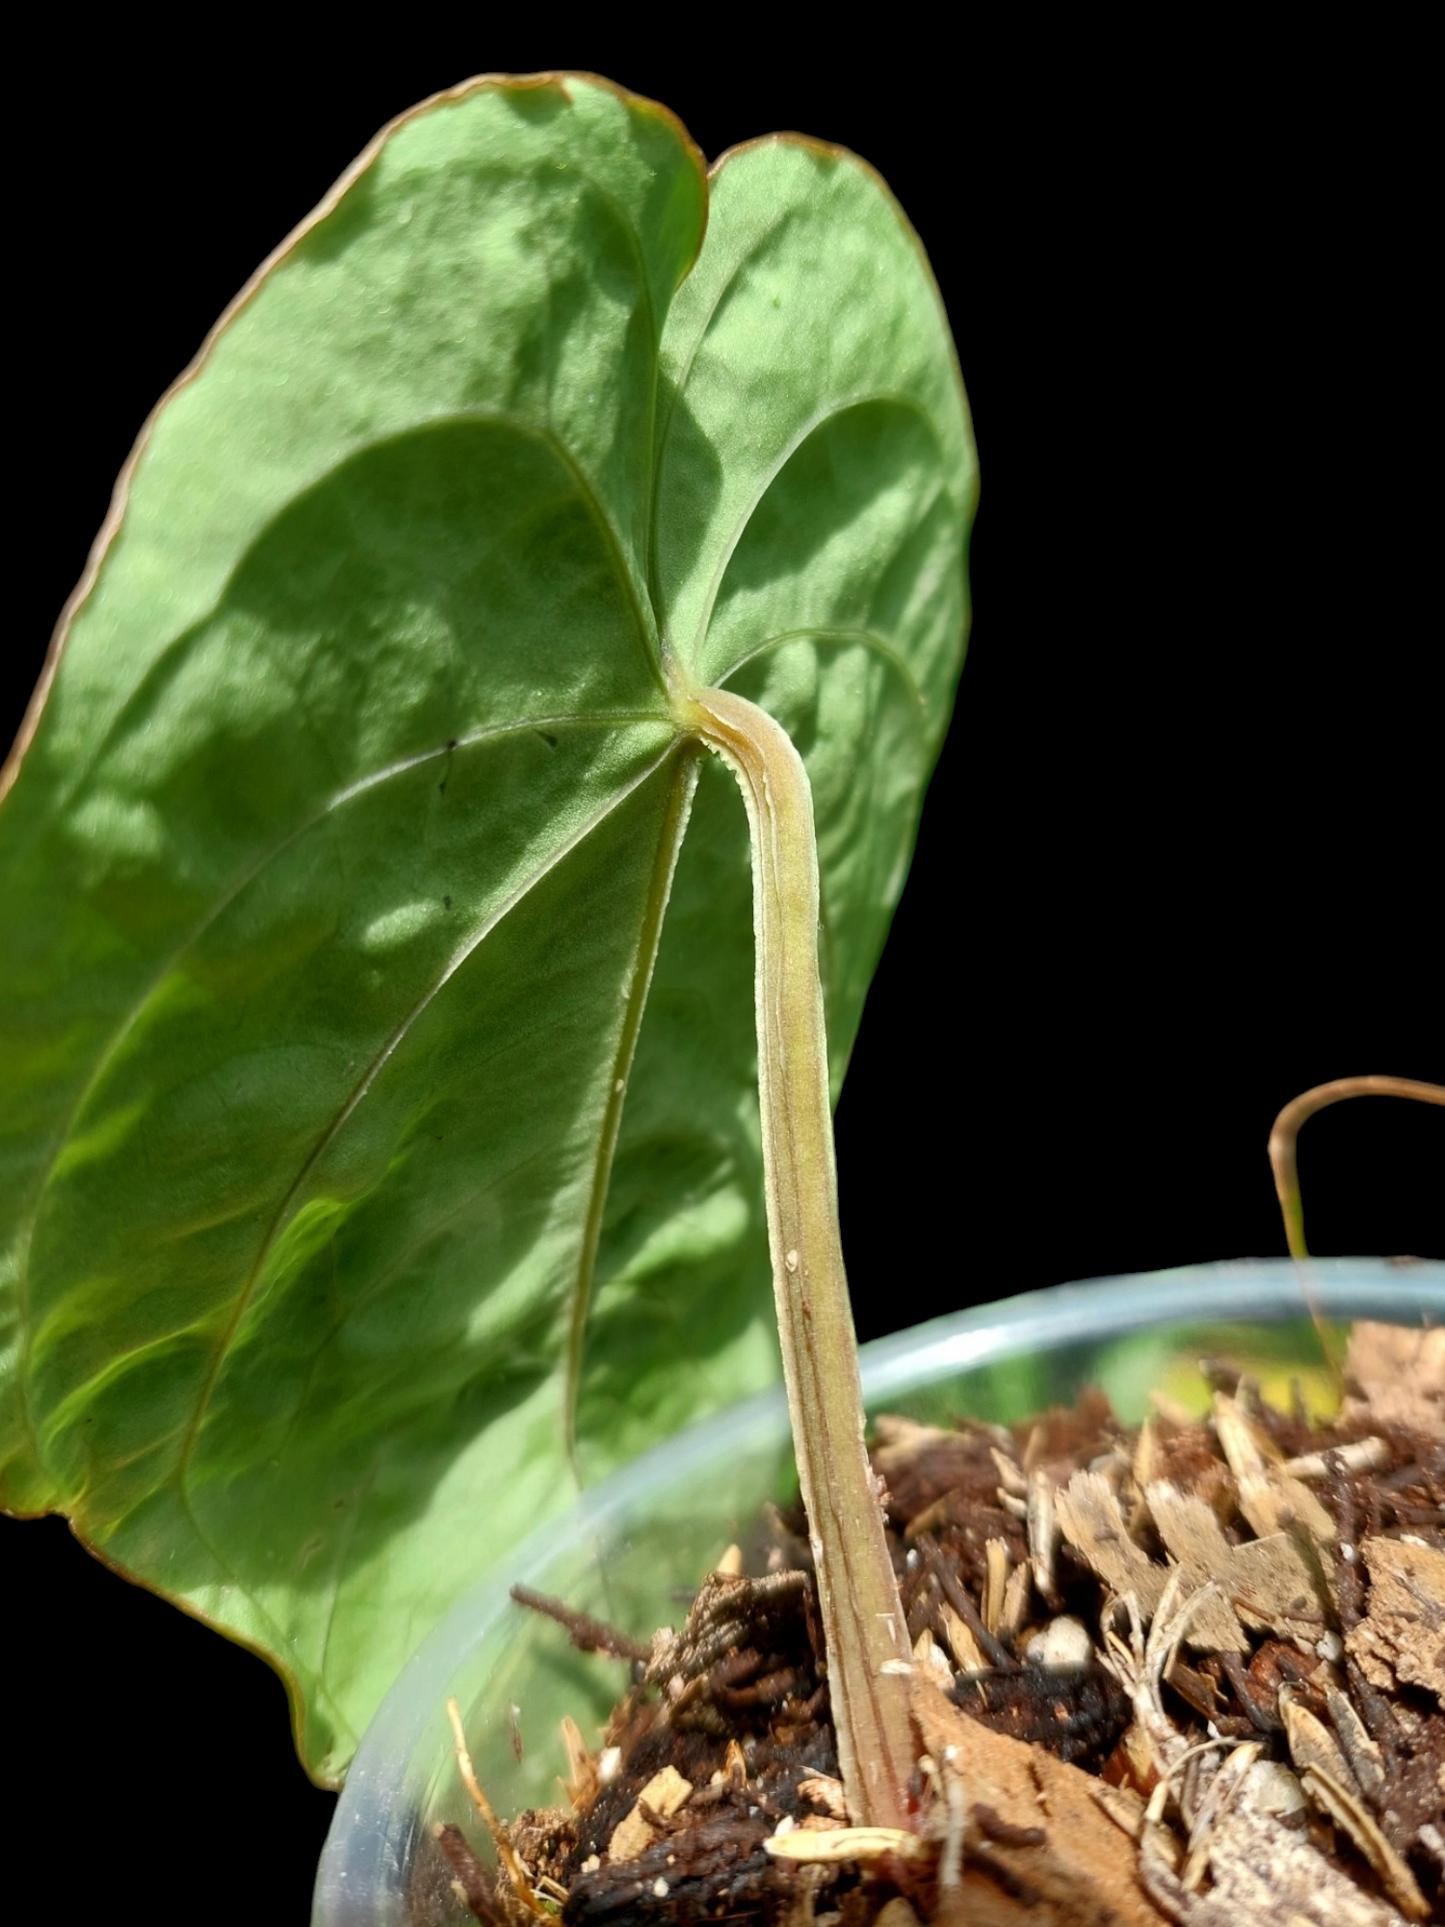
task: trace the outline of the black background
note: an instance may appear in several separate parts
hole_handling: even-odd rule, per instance
[[[708,155],[755,134],[789,127],[849,144],[881,168],[928,245],[953,320],[980,447],[983,491],[973,550],[974,632],[953,730],[928,803],[912,875],[871,997],[837,1123],[845,1235],[863,1337],[963,1304],[1061,1280],[1283,1249],[1263,1147],[1277,1107],[1307,1085],[1362,1070],[1445,1078],[1438,1021],[1438,510],[1427,515],[1426,232],[1408,45],[1236,47],[1181,33],[1172,44],[1021,26],[1011,41],[974,31],[949,54],[887,39],[779,59],[720,18],[692,17],[690,53],[612,31],[413,38],[396,22],[374,52],[308,53],[260,37],[188,52],[139,36],[53,52],[35,67],[9,209],[20,326],[12,352],[11,473],[22,478],[0,734],[12,731],[135,430],[239,283],[389,115],[471,71],[567,64],[595,69],[676,109]],[[12,1683],[9,1752],[35,1831],[21,1849],[49,1896],[44,1917],[124,1903],[153,1921],[301,1921],[332,1798],[309,1788],[291,1756],[281,1687],[260,1663],[100,1568],[52,1521],[0,1528],[0,1586]],[[1443,1253],[1442,1113],[1386,1102],[1343,1106],[1309,1128],[1301,1164],[1315,1250]]]

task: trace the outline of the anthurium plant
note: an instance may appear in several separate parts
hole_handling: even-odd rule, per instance
[[[479,1569],[609,1467],[775,1373],[780,1339],[829,1641],[840,1754],[855,1818],[896,1824],[910,1745],[894,1654],[896,1597],[867,1472],[838,1223],[829,1117],[947,723],[966,633],[965,547],[977,480],[966,405],[946,321],[920,244],[879,178],[848,152],[789,136],[739,147],[710,168],[670,113],[592,77],[469,81],[392,122],[243,289],[141,432],[3,778],[0,885],[7,907],[0,1063],[0,1503],[18,1515],[62,1510],[103,1558],[265,1656],[285,1678],[307,1770],[333,1784],[406,1655]]]

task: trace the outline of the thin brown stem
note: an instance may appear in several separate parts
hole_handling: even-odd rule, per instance
[[[1395,1096],[1445,1106],[1445,1087],[1420,1081],[1386,1076],[1361,1076],[1336,1080],[1311,1089],[1298,1096],[1281,1110],[1271,1132],[1268,1149],[1290,1253],[1297,1260],[1310,1256],[1305,1242],[1302,1205],[1297,1169],[1297,1137],[1304,1122],[1317,1111],[1342,1100],[1365,1095]]]
[[[753,860],[759,1077],[768,1226],[782,1356],[802,1495],[806,1507],[827,1651],[830,1695],[848,1812],[855,1824],[898,1828],[908,1825],[908,1784],[914,1763],[908,1703],[906,1624],[885,1541],[882,1513],[864,1446],[860,1379],[839,1228],[823,1005],[818,966],[819,893],[811,794],[804,764],[786,733],[767,713],[729,691],[688,689],[674,696],[679,719],[731,767],[741,787],[750,825]]]

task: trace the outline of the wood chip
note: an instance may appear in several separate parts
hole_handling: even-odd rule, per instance
[[[1375,1802],[1384,1791],[1386,1781],[1385,1762],[1381,1750],[1369,1733],[1349,1698],[1327,1678],[1324,1691],[1336,1737],[1358,1783],[1365,1795]]]
[[[1299,1702],[1293,1689],[1285,1685],[1279,1692],[1278,1705],[1292,1762],[1302,1777],[1309,1770],[1322,1772],[1338,1784],[1360,1795],[1362,1791],[1336,1738],[1318,1718]]]
[[[999,1636],[1006,1641],[1011,1641],[1026,1621],[1029,1606],[1030,1569],[1029,1565],[1018,1565],[1010,1573],[1005,1586],[998,1628]]]
[[[929,1425],[902,1414],[879,1413],[872,1424],[873,1443],[871,1455],[876,1466],[881,1470],[899,1462],[911,1462],[933,1447],[953,1448],[958,1444],[959,1434],[956,1430]]]
[[[1307,1796],[1347,1835],[1375,1870],[1390,1896],[1409,1920],[1427,1920],[1431,1907],[1422,1894],[1407,1863],[1388,1840],[1355,1791],[1339,1782],[1331,1772],[1311,1766],[1301,1773],[1301,1783]]]
[[[1058,1533],[1054,1489],[1045,1471],[1036,1468],[1030,1475],[1027,1498],[1026,1528],[1033,1579],[1041,1598],[1052,1607],[1057,1607],[1059,1600],[1055,1579],[1055,1559],[1058,1541]]]
[[[840,1822],[846,1822],[847,1812],[844,1790],[841,1781],[828,1775],[815,1773],[799,1780],[798,1794],[825,1815]]]
[[[1151,1413],[1143,1422],[1138,1433],[1132,1469],[1136,1483],[1142,1489],[1154,1479],[1159,1461],[1157,1426],[1155,1418]]]
[[[1270,1628],[1282,1637],[1294,1637],[1312,1643],[1320,1637],[1324,1621],[1333,1615],[1334,1601],[1328,1577],[1321,1566],[1310,1563],[1293,1534],[1277,1533],[1235,1547],[1224,1583],[1235,1605],[1247,1622]]]
[[[986,1573],[982,1604],[982,1616],[987,1630],[996,1635],[1001,1622],[1005,1590],[1010,1568],[1010,1558],[1007,1544],[1002,1538],[990,1537],[985,1544]]]
[[[931,1857],[932,1849],[919,1835],[903,1830],[877,1826],[837,1827],[822,1831],[801,1827],[765,1838],[761,1846],[775,1858],[806,1864],[831,1864],[842,1863],[866,1865],[892,1857],[907,1860]]]
[[[1202,1651],[1244,1653],[1250,1644],[1227,1595],[1233,1591],[1228,1581],[1237,1548],[1230,1545],[1212,1508],[1192,1493],[1183,1493],[1169,1481],[1151,1481],[1145,1488],[1145,1499],[1164,1545],[1183,1570],[1192,1591],[1214,1578],[1221,1591],[1202,1606],[1191,1624],[1189,1643]]]
[[[1220,1446],[1235,1478],[1240,1512],[1260,1538],[1302,1527],[1316,1542],[1329,1545],[1335,1537],[1334,1519],[1306,1484],[1286,1473],[1238,1400],[1218,1391],[1214,1398],[1214,1423]]]
[[[1329,1451],[1311,1453],[1282,1462],[1281,1471],[1294,1478],[1304,1480],[1323,1480],[1337,1470],[1347,1473],[1379,1469],[1388,1464],[1392,1455],[1388,1442],[1379,1437],[1369,1437],[1342,1445]]]
[[[1360,1546],[1371,1580],[1367,1615],[1346,1637],[1346,1647],[1372,1685],[1389,1691],[1396,1681],[1426,1688],[1445,1707],[1445,1553],[1408,1541],[1371,1537]]]
[[[613,1830],[608,1846],[608,1856],[613,1861],[633,1860],[658,1837],[658,1831],[640,1810],[645,1805],[661,1818],[669,1818],[686,1804],[693,1792],[692,1784],[669,1763],[652,1777],[641,1790],[634,1805]]]
[[[1079,1470],[1055,1497],[1057,1523],[1065,1540],[1117,1596],[1133,1594],[1145,1619],[1153,1618],[1169,1577],[1167,1568],[1155,1564],[1129,1536],[1119,1499],[1109,1483],[1098,1473]]]
[[[1136,1853],[1131,1839],[1103,1811],[1096,1796],[1099,1781],[1039,1748],[987,1729],[971,1719],[926,1680],[915,1676],[911,1690],[912,1711],[925,1752],[935,1761],[945,1782],[956,1785],[973,1816],[954,1915],[974,1927],[1163,1927],[1164,1917],[1142,1892],[1134,1872]]]
[[[1445,1438],[1445,1326],[1425,1331],[1363,1321],[1353,1325],[1344,1363],[1346,1394],[1342,1415],[1346,1421],[1367,1423],[1385,1429],[1415,1430],[1435,1438]]]
[[[932,1630],[926,1626],[920,1633],[913,1646],[913,1665],[929,1672],[946,1691],[952,1684],[953,1670],[946,1655],[936,1644]]]
[[[1190,1621],[1185,1642],[1199,1651],[1244,1653],[1250,1645],[1238,1617],[1287,1637],[1318,1638],[1330,1601],[1322,1567],[1312,1565],[1291,1534],[1277,1533],[1232,1547],[1211,1508],[1194,1494],[1182,1493],[1168,1481],[1153,1481],[1146,1489],[1147,1503],[1163,1540],[1182,1577],[1186,1593],[1195,1593],[1212,1579],[1218,1590],[1200,1602]],[[1119,1500],[1098,1473],[1081,1472],[1057,1495],[1057,1513],[1064,1537],[1117,1596],[1133,1593],[1146,1622],[1154,1617],[1172,1569],[1153,1562],[1130,1537]]]
[[[964,1674],[984,1673],[991,1670],[990,1664],[966,1623],[954,1607],[945,1599],[938,1608],[943,1629],[957,1669]]]
[[[999,1489],[1001,1493],[1027,1497],[1029,1480],[1012,1456],[995,1446],[990,1448],[990,1456],[999,1475]]]

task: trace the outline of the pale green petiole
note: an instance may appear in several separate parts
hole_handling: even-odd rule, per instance
[[[803,761],[782,726],[760,708],[728,691],[680,690],[675,701],[679,719],[726,762],[737,777],[747,809],[752,843],[760,1103],[770,1249],[783,1363],[802,1495],[807,1511],[829,1662],[830,1695],[848,1807],[855,1824],[906,1825],[906,1788],[913,1765],[906,1678],[888,1665],[907,1658],[906,1630],[865,1447],[856,1343],[841,1249],[822,995],[818,969],[819,887],[811,792]]]

